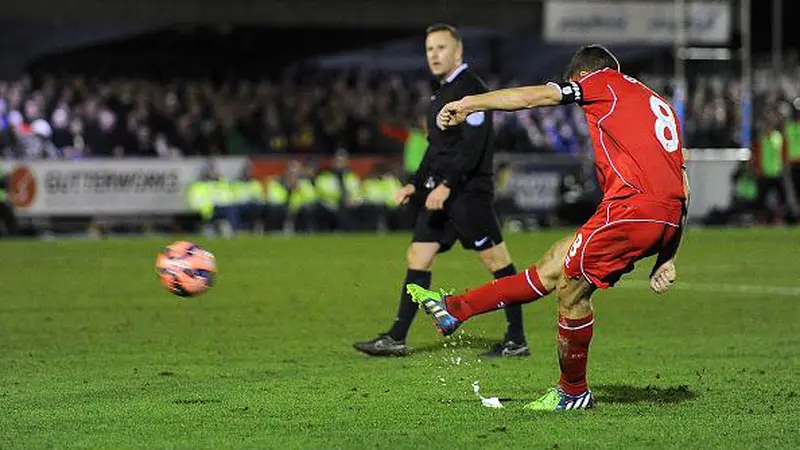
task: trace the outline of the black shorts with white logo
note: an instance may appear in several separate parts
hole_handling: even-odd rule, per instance
[[[458,239],[464,249],[469,249],[480,251],[488,249],[503,242],[500,224],[494,206],[494,200],[492,192],[462,192],[449,199],[445,204],[445,210],[431,211],[427,210],[424,205],[427,193],[414,200],[412,207],[416,209],[416,220],[413,234],[412,242],[435,242],[440,244],[439,253],[443,253],[451,249]]]

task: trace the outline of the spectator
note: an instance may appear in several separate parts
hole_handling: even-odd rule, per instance
[[[791,112],[784,126],[784,134],[786,141],[788,161],[790,166],[790,175],[793,185],[796,199],[800,198],[800,97],[793,100]]]
[[[363,202],[361,180],[350,170],[348,154],[345,150],[338,150],[333,160],[331,169],[320,172],[316,177],[314,181],[320,202],[317,223],[325,230],[334,230],[353,231],[359,227],[359,211]]]
[[[231,185],[228,180],[222,177],[213,163],[209,162],[202,172],[197,180],[188,186],[188,207],[198,215],[202,226],[203,234],[207,236],[212,236],[218,233],[225,237],[232,237],[239,228],[239,212],[235,206]]]
[[[292,159],[287,165],[285,172],[282,177],[270,177],[266,182],[267,203],[265,220],[267,229],[274,231],[288,229],[298,232],[311,232],[314,228],[314,218],[316,203],[316,194],[313,184],[304,174],[305,170],[300,162]]]
[[[788,200],[794,196],[789,192],[790,188],[785,182],[786,163],[786,151],[785,140],[780,130],[779,119],[776,113],[768,113],[765,117],[754,148],[754,156],[758,181],[758,195],[757,204],[759,208],[761,221],[767,223],[777,223],[782,222],[786,219],[793,223],[797,221],[797,206]]]
[[[249,163],[243,170],[238,180],[231,181],[231,185],[236,209],[239,216],[239,230],[263,231],[264,227],[265,205],[265,195],[263,183],[254,176],[252,167]]]
[[[289,142],[288,137],[283,127],[279,114],[277,106],[273,103],[268,103],[261,112],[262,126],[262,130],[259,136],[258,144],[262,152],[270,154],[283,153],[288,152]]]

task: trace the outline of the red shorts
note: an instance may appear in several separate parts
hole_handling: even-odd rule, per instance
[[[598,288],[604,289],[614,285],[624,274],[633,270],[635,262],[656,254],[678,236],[678,231],[682,221],[683,208],[680,202],[654,198],[643,195],[637,195],[626,199],[606,201],[600,204],[596,212],[578,231],[564,261],[564,273],[571,278],[584,277]]]

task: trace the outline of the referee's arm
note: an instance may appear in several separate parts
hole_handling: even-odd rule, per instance
[[[481,111],[475,113],[459,126],[459,130],[461,134],[461,138],[454,147],[455,153],[459,156],[454,163],[444,175],[444,183],[453,188],[457,188],[464,180],[464,176],[473,172],[479,164],[485,151],[485,146],[488,141],[489,125],[486,115],[490,113]]]

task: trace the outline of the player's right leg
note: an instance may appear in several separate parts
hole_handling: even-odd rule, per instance
[[[515,275],[497,279],[460,295],[449,295],[431,290],[423,286],[409,285],[407,289],[414,301],[422,306],[428,314],[433,316],[437,329],[445,336],[453,333],[460,325],[471,317],[515,304],[529,303],[547,295],[555,288],[561,273],[561,267],[574,238],[570,236],[556,242],[542,257],[536,264]]]
[[[558,336],[558,352],[561,374],[558,386],[524,408],[529,410],[555,411],[590,408],[595,403],[586,378],[589,347],[593,334],[594,314],[591,301],[592,293],[597,289],[605,289],[611,287],[625,274],[631,271],[637,261],[670,248],[679,236],[679,225],[682,221],[682,205],[641,197],[609,202],[594,215],[577,233],[564,261],[563,274],[558,283],[556,293],[559,305]]]
[[[538,411],[557,411],[590,408],[594,406],[594,398],[588,387],[586,378],[589,347],[593,334],[594,317],[591,296],[596,287],[583,276],[570,277],[565,274],[559,280],[556,291],[559,308],[558,333],[558,353],[561,376],[558,385],[536,400],[525,406],[524,409]]]

